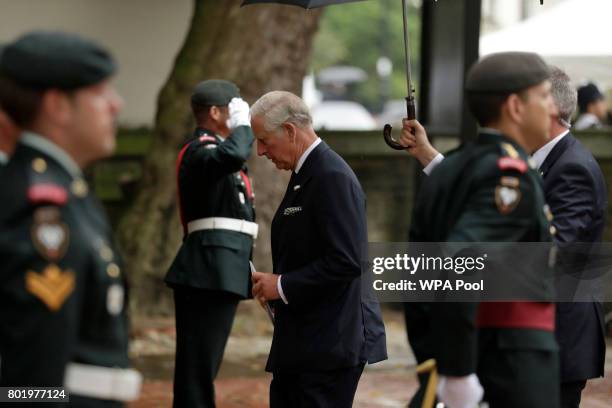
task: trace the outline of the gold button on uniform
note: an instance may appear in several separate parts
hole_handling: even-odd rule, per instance
[[[80,198],[84,198],[87,194],[88,192],[88,188],[87,184],[84,180],[80,179],[77,179],[72,182],[71,186],[71,190],[76,196]]]
[[[45,172],[47,168],[47,164],[45,160],[44,159],[39,157],[39,158],[34,159],[32,162],[32,168],[38,173],[43,173]]]
[[[551,235],[555,235],[557,231],[555,227],[551,225],[549,231]]]
[[[99,253],[99,254],[103,261],[110,262],[113,260],[113,256],[114,256],[113,252],[108,246],[104,246],[100,248]]]
[[[120,273],[120,268],[114,263],[112,263],[107,266],[107,270],[106,271],[109,277],[110,276],[111,278],[115,278],[119,277]]]

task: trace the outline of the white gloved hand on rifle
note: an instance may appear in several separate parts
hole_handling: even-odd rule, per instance
[[[250,126],[250,110],[249,106],[247,102],[240,98],[233,98],[230,102],[228,106],[229,112],[228,127],[231,131],[240,126]]]
[[[469,375],[460,377],[446,376],[440,376],[437,388],[437,394],[439,401],[444,403],[447,408],[475,408],[482,399],[484,392],[482,387],[476,374]]]

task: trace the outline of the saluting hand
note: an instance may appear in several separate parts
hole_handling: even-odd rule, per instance
[[[398,140],[399,144],[407,148],[408,153],[414,157],[425,167],[436,157],[439,152],[432,146],[428,139],[427,134],[423,126],[416,120],[403,119],[402,123],[403,125],[401,134]]]
[[[260,303],[281,298],[277,286],[278,283],[279,275],[274,274],[270,273],[256,272],[252,272],[252,280],[253,284],[252,293],[254,297],[258,299]]]

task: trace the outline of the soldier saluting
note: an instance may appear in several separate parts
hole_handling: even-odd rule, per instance
[[[174,407],[215,407],[214,381],[220,366],[239,300],[248,298],[250,290],[250,259],[253,241],[257,235],[253,202],[254,195],[245,163],[250,154],[254,138],[250,124],[249,105],[241,99],[238,87],[226,80],[208,80],[200,83],[194,89],[191,100],[192,109],[197,126],[190,140],[182,147],[177,160],[178,199],[184,234],[183,242],[164,280],[174,290],[177,342],[174,388]]]
[[[140,374],[128,368],[128,327],[125,308],[126,286],[120,258],[114,246],[110,227],[106,217],[83,176],[82,169],[93,161],[110,156],[115,148],[115,121],[123,102],[109,81],[117,69],[115,62],[107,51],[93,42],[71,34],[39,31],[26,34],[4,48],[0,64],[0,89],[2,93],[2,108],[24,132],[10,161],[1,174],[0,202],[2,206],[0,248],[2,268],[0,272],[0,386],[65,386],[70,395],[71,406],[123,406],[123,402],[137,398],[141,380]]]

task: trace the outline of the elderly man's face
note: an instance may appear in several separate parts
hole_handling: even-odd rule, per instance
[[[295,158],[297,149],[295,144],[287,134],[280,134],[268,131],[264,127],[263,118],[255,116],[251,121],[252,128],[257,140],[257,154],[260,156],[265,156],[275,164],[278,169],[285,170],[292,170],[295,168],[296,160]]]

